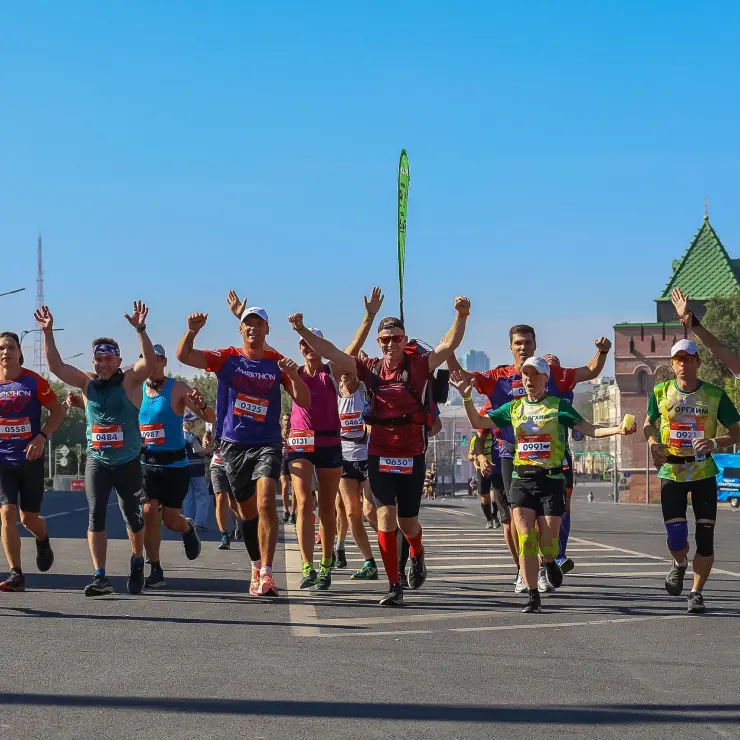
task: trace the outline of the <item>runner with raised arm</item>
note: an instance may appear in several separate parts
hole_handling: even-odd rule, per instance
[[[472,400],[472,382],[461,370],[452,371],[451,381],[461,395],[470,425],[484,429],[512,429],[515,449],[514,466],[509,498],[518,533],[520,564],[528,594],[528,601],[522,611],[528,613],[542,611],[538,587],[538,550],[542,555],[548,582],[557,589],[562,583],[562,573],[555,560],[558,555],[560,522],[565,509],[565,495],[562,462],[565,450],[566,428],[575,428],[586,436],[599,438],[636,432],[636,426],[626,430],[621,427],[599,428],[582,419],[569,402],[547,393],[550,368],[543,357],[531,357],[521,365],[521,374],[525,395],[488,412],[487,417],[480,416]]]
[[[432,424],[431,413],[422,400],[425,388],[435,369],[445,362],[461,343],[470,309],[470,300],[459,296],[454,303],[457,314],[451,329],[437,348],[427,354],[418,353],[415,347],[407,353],[408,338],[403,322],[394,316],[383,319],[378,326],[378,342],[383,354],[382,359],[358,359],[340,350],[329,341],[316,335],[304,325],[302,313],[295,313],[288,318],[295,331],[318,353],[345,371],[356,374],[369,391],[371,402],[370,416],[366,420],[370,425],[368,470],[372,493],[377,503],[379,545],[390,586],[388,594],[380,601],[382,605],[403,605],[403,590],[400,583],[396,529],[400,528],[410,545],[411,562],[409,584],[412,589],[420,588],[426,579],[422,530],[418,520],[425,475],[425,429]]]
[[[281,462],[280,387],[284,387],[298,407],[310,405],[310,390],[299,376],[297,364],[266,346],[269,325],[267,313],[260,307],[244,307],[240,317],[241,348],[233,346],[217,351],[205,351],[194,349],[195,338],[207,322],[207,314],[193,313],[188,316],[188,329],[177,349],[177,358],[186,365],[215,373],[218,379],[216,439],[220,440],[220,451],[225,464],[233,496],[244,523],[242,531],[252,566],[250,589],[251,595],[278,596],[278,590],[271,574],[278,533],[276,494]]]
[[[48,369],[63,382],[81,391],[85,408],[87,436],[86,491],[89,509],[88,542],[95,571],[93,580],[85,589],[85,596],[98,596],[112,593],[113,588],[105,573],[107,549],[106,519],[109,499],[114,488],[125,521],[132,550],[127,588],[130,594],[139,594],[144,586],[144,523],[140,509],[142,484],[141,447],[139,420],[143,384],[154,369],[155,355],[152,343],[146,332],[147,306],[140,301],[134,301],[132,315],[123,315],[138,334],[141,355],[132,367],[122,372],[119,344],[113,339],[103,336],[92,341],[93,372],[85,372],[64,362],[57,348],[53,331],[53,317],[47,305],[36,311],[35,318],[43,333]]]
[[[64,418],[66,409],[58,400],[48,381],[36,373],[23,367],[24,360],[18,335],[6,331],[0,333],[0,514],[3,547],[10,571],[9,576],[0,583],[0,591],[17,592],[25,590],[25,578],[21,563],[21,540],[17,524],[18,512],[22,524],[35,537],[37,569],[45,573],[53,566],[54,558],[45,521],[40,514],[44,490],[44,452],[47,439],[59,426]],[[51,412],[42,426],[42,408]]]

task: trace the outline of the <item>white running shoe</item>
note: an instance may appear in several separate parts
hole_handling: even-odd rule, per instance
[[[527,587],[525,583],[523,578],[523,574],[519,571],[515,582],[515,586],[514,593],[522,593],[526,591]]]
[[[540,568],[538,575],[538,584],[537,588],[540,593],[547,593],[555,591],[555,588],[548,581],[546,576],[546,572],[544,568]]]

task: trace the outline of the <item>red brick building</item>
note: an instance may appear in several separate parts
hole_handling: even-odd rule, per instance
[[[740,289],[740,260],[730,258],[716,233],[705,215],[704,221],[682,258],[673,262],[673,271],[662,293],[656,300],[656,322],[615,324],[614,352],[616,380],[620,391],[620,414],[633,413],[638,421],[638,434],[622,440],[620,467],[620,501],[632,502],[659,501],[659,484],[656,471],[650,460],[646,442],[640,431],[646,413],[648,394],[656,383],[672,376],[670,356],[670,349],[677,340],[688,335],[678,320],[670,299],[671,292],[676,286],[690,297],[690,307],[699,318],[704,315],[706,301],[714,297],[730,295]]]

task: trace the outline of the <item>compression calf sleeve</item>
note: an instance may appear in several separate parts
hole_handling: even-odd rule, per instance
[[[258,535],[258,524],[259,518],[258,516],[253,519],[240,521],[240,527],[245,546],[252,562],[257,563],[261,557]]]
[[[557,556],[558,559],[566,557],[566,550],[570,533],[571,520],[570,513],[565,513],[562,518],[559,534],[559,548]]]
[[[390,532],[378,531],[378,543],[385,569],[390,583],[393,584],[399,582],[398,550],[396,536],[396,532]]]

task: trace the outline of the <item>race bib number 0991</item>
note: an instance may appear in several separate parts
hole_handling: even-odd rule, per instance
[[[689,449],[693,448],[693,439],[704,439],[704,426],[702,422],[681,422],[671,421],[670,426],[669,435],[670,447],[682,449]]]
[[[520,459],[541,460],[550,458],[551,442],[550,435],[529,435],[518,438],[517,452]]]

